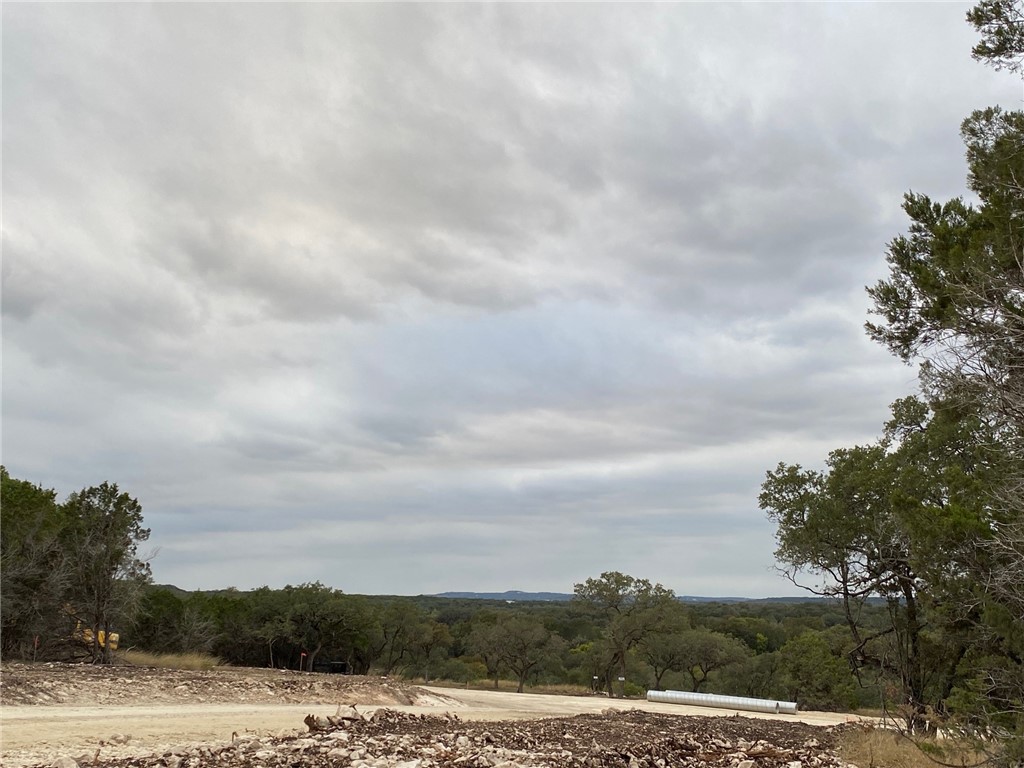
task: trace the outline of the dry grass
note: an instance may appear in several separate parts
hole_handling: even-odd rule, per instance
[[[127,650],[117,653],[117,659],[121,662],[133,666],[188,670],[202,670],[211,669],[221,665],[222,661],[217,657],[199,653],[173,654],[162,654],[150,653],[134,650]]]
[[[985,760],[984,756],[969,748],[961,748],[952,742],[930,739],[912,739],[895,731],[879,729],[847,730],[840,739],[839,752],[843,759],[861,768],[938,768],[942,766],[961,766],[968,767],[982,764]]]

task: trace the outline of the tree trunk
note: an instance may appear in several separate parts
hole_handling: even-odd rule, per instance
[[[666,668],[660,671],[660,672],[656,669],[654,670],[655,674],[655,678],[654,685],[655,690],[662,690],[661,682],[664,675],[669,670]]]
[[[307,656],[307,667],[306,671],[312,672],[315,659],[321,650],[322,650],[323,644],[319,643],[315,649]]]
[[[103,641],[101,645],[102,657],[102,663],[108,665],[112,663],[112,651],[110,646],[111,626],[109,620],[104,619],[103,624]]]

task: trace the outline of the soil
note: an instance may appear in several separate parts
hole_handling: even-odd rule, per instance
[[[595,697],[552,696],[420,687],[392,679],[302,673],[282,670],[222,668],[204,671],[52,664],[6,664],[0,667],[0,718],[3,766],[143,768],[264,768],[312,766],[351,768],[513,768],[536,765],[557,768],[667,768],[671,766],[729,766],[733,768],[822,768],[846,766],[833,751],[836,736],[852,718],[831,713],[802,713],[797,717],[732,712]]]
[[[427,695],[422,689],[394,679],[305,673],[290,670],[223,667],[206,670],[174,670],[144,667],[49,663],[33,664],[8,663],[0,666],[0,699],[5,707],[11,705],[114,705],[171,703],[178,704],[250,703],[297,704],[327,703],[405,705],[415,704]]]

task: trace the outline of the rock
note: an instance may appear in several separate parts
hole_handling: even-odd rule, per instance
[[[755,768],[755,761],[747,759],[741,762],[735,768]]]
[[[79,764],[73,758],[65,756],[57,758],[50,764],[51,768],[79,768]]]

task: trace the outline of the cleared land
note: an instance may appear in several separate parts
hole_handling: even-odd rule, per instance
[[[795,738],[803,745],[816,732],[824,765],[833,765],[827,727],[856,720],[839,714],[808,712],[793,716],[735,712],[599,697],[555,696],[414,686],[388,679],[349,677],[270,670],[217,669],[203,672],[42,664],[38,665],[5,665],[2,669],[2,750],[4,766],[47,764],[66,756],[80,763],[155,765],[190,765],[209,764],[214,750],[219,750],[218,765],[274,765],[273,755],[287,755],[295,743],[328,738],[328,731],[344,732],[347,742],[388,722],[389,733],[421,738],[437,753],[436,765],[493,764],[477,755],[461,762],[435,748],[446,736],[478,727],[488,729],[487,749],[497,749],[494,733],[521,734],[549,727],[554,718],[573,717],[563,735],[563,744],[571,746],[593,730],[625,739],[652,727],[663,735],[665,722],[694,731],[697,722],[705,740],[727,742],[726,731],[744,725],[756,739],[774,745],[779,760],[768,763],[764,754],[756,765],[790,765]],[[403,761],[353,748],[343,758],[335,745],[330,765],[397,765]],[[320,764],[314,757],[327,755],[326,744],[303,756],[303,764]],[[302,721],[310,714],[326,727],[311,731]],[[533,753],[533,764],[555,764],[552,756]],[[349,719],[327,728],[327,717],[345,713]],[[539,737],[510,737],[510,743],[539,743]],[[429,768],[430,756],[419,755],[417,768]],[[237,746],[256,742],[260,748],[238,751]],[[229,757],[236,751],[246,759],[234,764]],[[202,753],[209,758],[191,762],[189,756]],[[377,709],[388,710],[365,720]],[[595,749],[592,736],[586,748]]]

